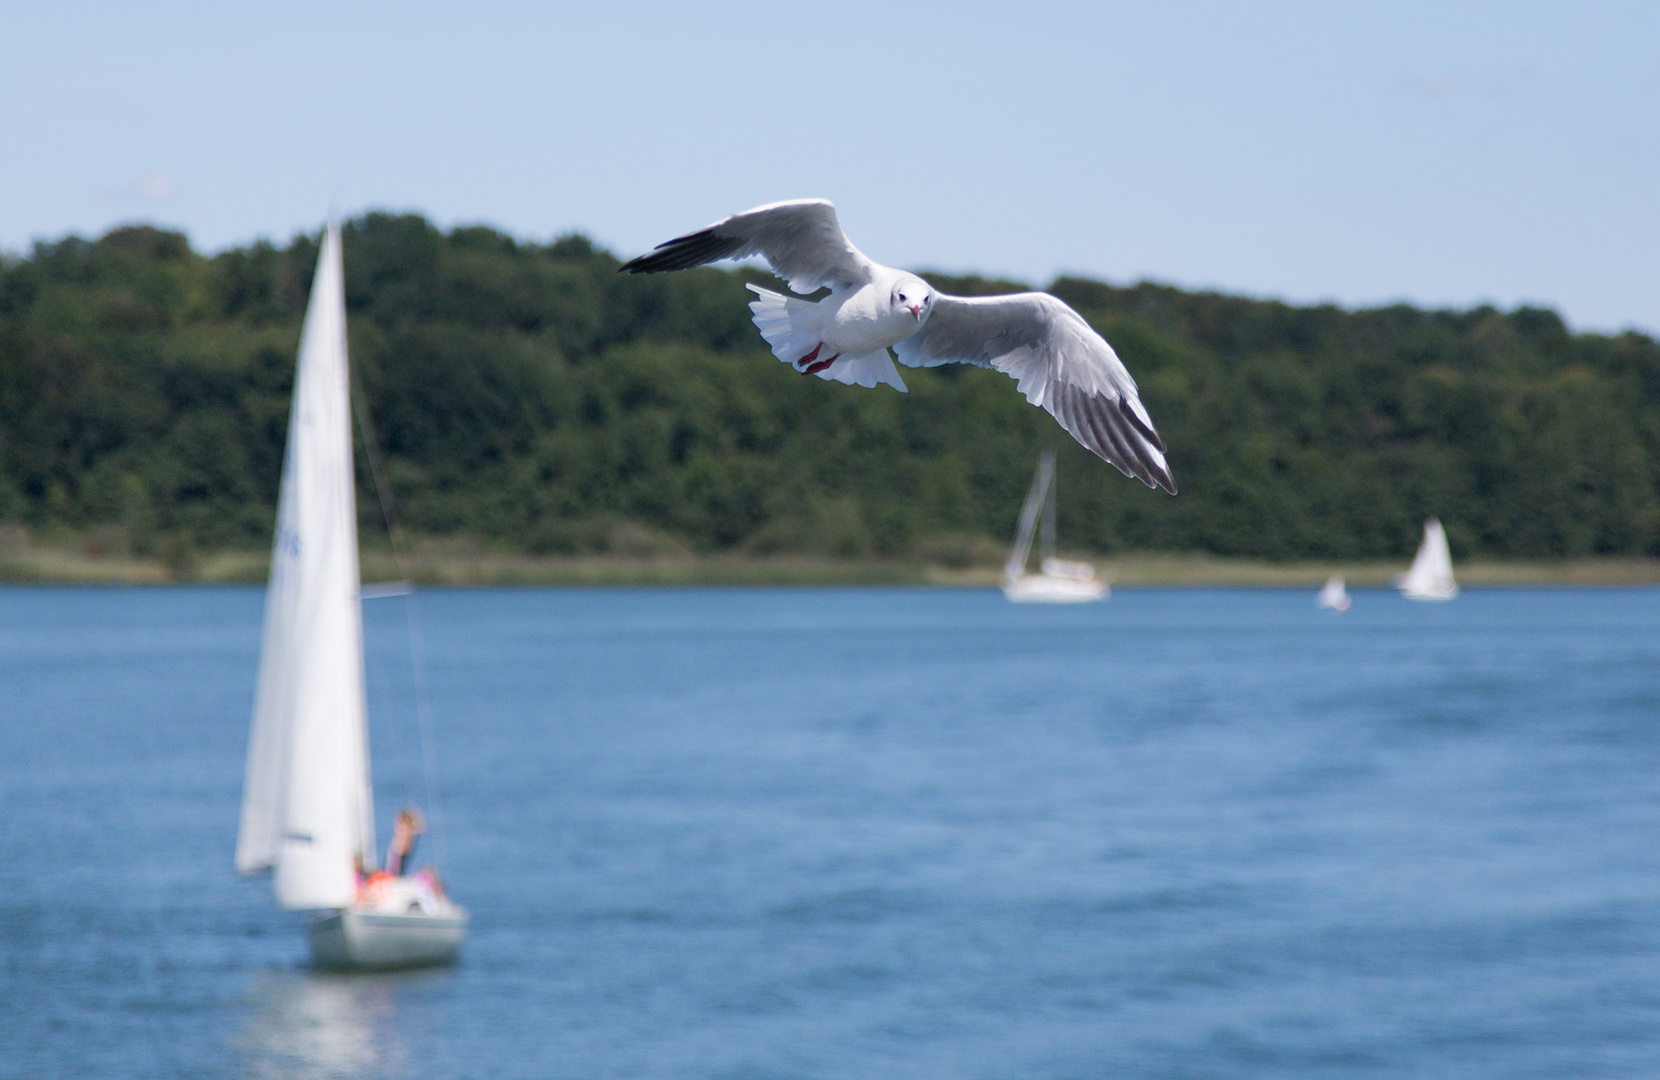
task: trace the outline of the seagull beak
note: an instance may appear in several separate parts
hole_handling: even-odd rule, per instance
[[[915,319],[920,320],[921,305],[911,305],[908,309]]]

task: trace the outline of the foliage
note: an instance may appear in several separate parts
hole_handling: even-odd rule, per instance
[[[771,358],[748,320],[746,282],[767,276],[746,268],[643,277],[617,275],[618,260],[574,234],[539,246],[479,226],[443,233],[419,217],[368,214],[345,227],[350,340],[355,371],[405,524],[418,532],[470,534],[507,549],[552,553],[661,546],[859,556],[979,550],[1008,536],[1040,446],[1060,450],[1062,544],[1097,550],[1192,550],[1283,559],[1400,556],[1412,550],[1425,515],[1441,515],[1458,554],[1541,556],[1660,552],[1660,347],[1643,335],[1575,335],[1550,311],[1303,308],[1143,283],[1127,288],[1065,277],[1050,286],[1110,339],[1138,379],[1183,490],[1177,499],[1145,489],[1081,450],[998,373],[956,367],[906,373],[908,396],[805,379]],[[318,242],[312,235],[202,257],[178,234],[142,226],[119,229],[94,242],[70,237],[0,263],[0,516],[45,532],[117,530],[134,551],[263,546],[271,528],[298,336]],[[1007,291],[1018,284],[932,275],[947,292]],[[365,523],[379,518],[366,470],[359,470]]]

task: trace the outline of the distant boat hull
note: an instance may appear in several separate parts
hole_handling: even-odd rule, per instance
[[[1403,597],[1410,600],[1423,601],[1446,601],[1455,598],[1459,593],[1459,589],[1455,586],[1442,589],[1429,588],[1421,589],[1406,587],[1401,587],[1400,592]]]
[[[1096,602],[1104,599],[1110,590],[1107,582],[1093,578],[1085,579],[1069,576],[1041,574],[1027,575],[1005,581],[1002,587],[1007,600],[1017,603],[1039,603],[1060,604]]]
[[[335,970],[383,970],[453,964],[456,960],[466,933],[467,915],[458,908],[446,914],[407,913],[393,914],[346,908],[316,918],[309,927],[310,948],[315,966]]]

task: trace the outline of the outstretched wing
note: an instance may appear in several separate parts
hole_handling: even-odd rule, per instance
[[[774,203],[730,216],[704,229],[668,241],[619,268],[626,273],[647,273],[686,269],[727,258],[740,259],[760,254],[795,293],[808,294],[824,286],[837,291],[870,281],[872,263],[850,243],[840,228],[834,207],[828,200],[812,199]]]
[[[930,314],[920,331],[894,346],[899,361],[914,368],[961,362],[995,369],[1012,376],[1028,401],[1050,412],[1077,441],[1126,474],[1175,495],[1177,489],[1166,462],[1162,442],[1139,399],[1134,380],[1109,345],[1069,306],[1049,294],[1032,292],[1000,296],[964,298],[937,294]]]

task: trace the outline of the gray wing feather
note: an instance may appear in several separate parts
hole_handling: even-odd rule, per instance
[[[727,217],[707,228],[660,244],[651,252],[625,263],[620,269],[633,274],[686,269],[726,258],[741,259],[760,254],[794,292],[808,294],[824,286],[837,291],[870,281],[872,263],[849,242],[840,227],[834,207],[829,201],[816,199],[774,203]]]
[[[1047,410],[1078,442],[1131,477],[1174,494],[1177,490],[1166,461],[1164,445],[1140,401],[1134,380],[1108,343],[1065,303],[1045,293],[1025,293],[1002,296],[965,298],[938,294],[923,328],[894,347],[900,362],[915,368],[965,362],[1010,374],[1028,401]]]

